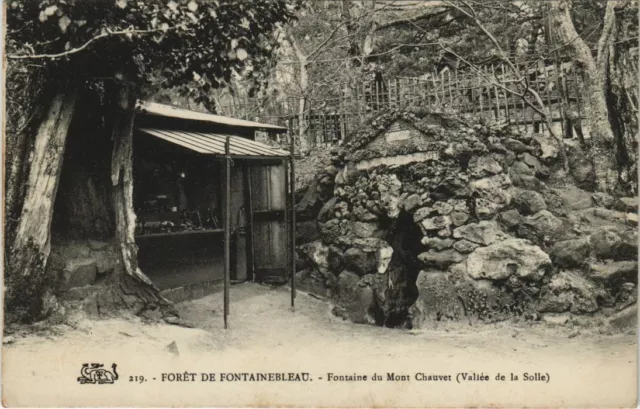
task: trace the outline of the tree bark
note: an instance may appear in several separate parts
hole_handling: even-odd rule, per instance
[[[613,5],[609,5],[605,19],[606,24],[603,30],[609,30],[611,34],[600,37],[598,61],[600,69],[606,79],[605,87],[607,102],[609,109],[609,119],[615,139],[615,147],[618,178],[618,193],[625,195],[637,195],[637,136],[638,126],[637,109],[628,95],[630,89],[633,94],[637,88],[638,83],[637,74],[637,67],[630,63],[629,49],[627,43],[617,41],[628,37],[627,27],[630,23],[625,18],[625,13],[616,14]],[[633,16],[635,13],[629,12]]]
[[[44,298],[48,286],[52,284],[45,276],[45,267],[50,251],[50,229],[53,213],[53,208],[59,182],[68,130],[72,118],[77,97],[77,88],[71,84],[54,96],[48,111],[37,129],[33,150],[29,158],[29,168],[25,195],[19,214],[19,218],[8,261],[8,268],[5,272],[5,308],[7,321],[30,321],[41,318]]]
[[[310,145],[306,115],[308,99],[309,77],[307,56],[301,50],[295,38],[291,33],[287,33],[287,38],[290,43],[298,61],[299,71],[299,81],[300,95],[298,102],[298,122],[299,126],[298,139],[301,152],[307,152]]]
[[[570,16],[571,0],[557,0],[549,3],[550,7],[550,20],[559,42],[566,45],[564,49],[573,60],[576,68],[584,87],[587,101],[586,107],[586,115],[591,137],[591,159],[593,163],[599,189],[605,191],[613,189],[615,182],[615,172],[616,166],[611,146],[614,138],[609,118],[609,114],[605,94],[605,77],[587,45],[577,32]],[[610,42],[611,19],[615,18],[613,11],[613,4],[610,0],[607,5],[607,11],[603,25],[604,30],[600,42],[605,43]]]
[[[136,216],[133,209],[133,125],[135,113],[136,94],[130,87],[124,86],[119,90],[116,100],[116,111],[114,115],[112,133],[113,147],[111,165],[112,198],[115,220],[115,238],[116,248],[120,255],[120,262],[115,270],[108,279],[108,287],[97,296],[98,310],[101,314],[108,314],[120,309],[127,309],[136,314],[149,309],[154,310],[159,308],[164,316],[178,316],[171,302],[160,295],[160,291],[144,273],[139,269],[137,261],[137,246],[135,242],[135,226]]]

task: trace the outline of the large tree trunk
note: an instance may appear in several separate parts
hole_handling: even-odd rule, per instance
[[[45,276],[45,269],[50,250],[50,229],[53,213],[53,207],[59,182],[68,129],[72,118],[77,97],[77,89],[73,86],[68,86],[54,97],[48,110],[37,130],[32,153],[29,158],[29,169],[25,194],[21,208],[13,242],[10,247],[11,251],[8,257],[8,268],[5,272],[5,309],[7,322],[36,320],[41,317],[43,306],[43,297],[50,296],[47,289],[52,283]]]
[[[599,190],[610,190],[614,188],[616,178],[615,173],[616,166],[611,146],[614,138],[609,118],[609,114],[605,94],[605,79],[588,46],[577,32],[570,16],[571,0],[559,0],[550,2],[550,20],[558,41],[565,45],[564,49],[573,60],[584,87],[587,101],[586,108],[587,121],[591,137],[591,155],[597,179]],[[604,31],[602,37],[601,43],[610,41],[611,19],[615,18],[611,0],[607,6],[607,13],[603,27]]]
[[[133,209],[133,124],[135,112],[136,93],[129,87],[123,86],[118,93],[113,121],[113,130],[112,134],[113,148],[111,166],[112,197],[115,220],[115,241],[117,250],[120,254],[120,262],[109,278],[106,290],[100,293],[97,300],[99,313],[108,314],[120,309],[127,309],[137,314],[148,309],[154,310],[159,308],[165,317],[177,315],[172,303],[160,295],[160,291],[138,267],[137,258],[137,247],[134,236],[136,216]]]
[[[609,109],[609,119],[615,139],[615,147],[618,177],[619,194],[630,195],[637,195],[637,134],[638,128],[637,107],[634,102],[637,98],[638,81],[637,74],[637,60],[630,58],[628,43],[624,43],[628,36],[629,21],[625,21],[625,13],[616,14],[613,5],[609,4],[605,21],[607,25],[602,29],[611,32],[608,36],[603,35],[599,44],[599,53],[598,57],[599,67],[606,79],[605,85],[607,102]],[[634,19],[636,13],[628,12]]]
[[[289,32],[287,34],[287,38],[290,43],[298,61],[299,71],[299,79],[300,97],[298,101],[298,139],[301,152],[307,152],[311,143],[309,140],[307,118],[306,120],[307,110],[309,81],[308,62],[307,56],[301,50],[297,41],[293,35]]]

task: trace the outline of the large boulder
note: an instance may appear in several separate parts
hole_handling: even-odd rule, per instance
[[[467,171],[472,177],[477,178],[481,178],[498,174],[502,172],[502,168],[496,160],[489,156],[477,156],[472,158],[469,162]]]
[[[475,198],[475,214],[477,218],[483,220],[488,219],[492,219],[504,206],[487,199],[481,198]]]
[[[638,279],[638,261],[616,261],[618,262],[600,263],[592,263],[590,266],[588,275],[593,281],[600,282],[609,286],[619,286],[626,282],[630,282],[637,283]]]
[[[450,238],[444,238],[430,237],[426,236],[421,239],[421,243],[428,249],[432,249],[438,251],[453,247],[454,240]]]
[[[543,178],[547,178],[550,174],[549,169],[539,161],[536,157],[529,153],[526,152],[519,155],[518,156],[519,159],[530,168],[532,169],[536,177]]]
[[[306,220],[308,221],[296,222],[296,244],[302,244],[312,242],[320,239],[320,234],[316,220]]]
[[[482,245],[465,239],[461,239],[463,240],[456,241],[454,245],[453,246],[454,249],[459,252],[465,254],[470,253]]]
[[[82,287],[88,285],[92,285],[96,280],[98,272],[96,260],[92,258],[76,258],[67,260],[66,264],[63,270],[63,281],[62,290],[68,290],[75,287]]]
[[[592,207],[594,204],[593,194],[592,194],[573,185],[568,185],[560,188],[552,188],[549,192],[560,199],[558,204],[557,202],[557,207],[561,209],[580,210],[586,209]],[[553,207],[551,210],[555,210]]]
[[[505,236],[498,228],[496,223],[491,221],[481,221],[478,223],[472,223],[456,228],[453,232],[453,237],[457,239],[464,239],[484,246],[489,245],[502,238]]]
[[[364,281],[354,273],[345,270],[338,276],[337,283],[337,300],[338,306],[333,312],[355,323],[359,323],[375,325],[376,321],[375,319],[377,302],[373,289]]]
[[[302,255],[308,266],[308,267],[325,271],[329,269],[328,254],[329,256],[329,246],[325,244],[320,240],[304,244],[298,247],[299,251]]]
[[[520,224],[522,220],[521,214],[516,209],[512,209],[501,213],[498,217],[499,223],[507,229],[510,229],[514,228]]]
[[[509,204],[511,200],[511,193],[512,183],[508,176],[503,174],[496,175],[476,180],[469,183],[469,187],[472,194],[479,198],[485,199],[498,205],[505,206]]]
[[[466,210],[453,210],[450,214],[449,216],[451,220],[452,225],[458,227],[456,226],[460,226],[464,224],[469,220],[470,216],[468,211]]]
[[[480,322],[487,323],[501,321],[518,317],[522,317],[526,319],[534,319],[536,314],[534,307],[531,302],[531,297],[524,294],[524,291],[506,291],[505,288],[497,286],[491,280],[479,280],[463,279],[455,283],[455,289],[457,297],[463,304],[467,318],[472,323]]]
[[[558,313],[568,311],[575,314],[590,313],[598,310],[598,304],[597,299],[604,293],[594,283],[575,272],[563,271],[550,278],[552,279],[541,290],[541,294],[537,304],[538,311],[543,312],[553,312]]]
[[[419,254],[418,258],[425,266],[438,267],[442,269],[445,269],[452,264],[459,263],[464,259],[464,256],[455,250],[451,249],[446,249],[448,250],[438,251],[431,250]]]
[[[341,225],[340,220],[335,219],[331,219],[324,223],[318,223],[318,226],[322,240],[328,243],[336,243],[339,239],[341,237],[346,234],[346,230],[345,226]]]
[[[637,236],[612,226],[607,226],[598,229],[592,233],[591,238],[592,249],[596,257],[604,260],[608,259],[619,260],[638,260]]]
[[[417,208],[422,204],[422,200],[420,196],[420,195],[414,193],[405,198],[402,204],[402,205],[405,210],[405,211],[409,212]]]
[[[574,239],[556,242],[553,246],[550,251],[551,258],[554,264],[558,267],[568,269],[584,266],[591,252],[591,244],[588,237],[582,237],[584,238]]]
[[[559,156],[560,150],[559,146],[558,141],[549,135],[543,134],[536,134],[533,138],[533,142],[536,146],[539,151],[538,157],[543,161],[548,164],[556,161]]]
[[[337,286],[337,279],[335,275],[328,271],[323,271],[311,268],[308,268],[297,271],[295,275],[296,279],[296,287],[302,291],[304,291],[324,297],[332,297]]]
[[[539,280],[552,269],[551,260],[547,254],[538,247],[525,240],[512,238],[492,244],[486,247],[480,247],[470,254],[466,262],[466,271],[469,276],[476,279],[504,280],[513,275],[521,279],[530,280]]]
[[[547,206],[543,196],[539,193],[534,191],[528,190],[523,190],[514,195],[513,200],[513,204],[520,213],[524,215],[532,215],[547,209]]]
[[[613,315],[608,319],[608,323],[613,330],[618,331],[626,331],[631,330],[635,332],[637,330],[638,322],[638,308],[637,304],[635,304],[618,312]]]
[[[428,218],[421,221],[420,226],[425,234],[430,231],[437,230],[448,229],[451,224],[451,220],[449,216],[443,216],[439,215],[434,217]]]
[[[329,248],[327,258],[327,262],[329,269],[337,274],[337,273],[341,271],[343,266],[344,260],[344,255],[340,248],[332,244]]]
[[[542,210],[531,216],[526,217],[518,229],[518,234],[521,238],[525,238],[537,243],[554,242],[565,237],[566,233],[565,224],[548,210]]]
[[[533,170],[528,167],[524,162],[520,161],[516,161],[510,168],[509,166],[508,174],[511,181],[513,185],[520,188],[538,191],[542,190],[544,188],[544,184],[533,174]]]
[[[355,272],[360,276],[375,272],[377,265],[376,256],[376,252],[367,252],[359,248],[350,248],[343,254],[344,266],[349,270]]]
[[[616,201],[615,205],[615,209],[625,212],[638,212],[638,197],[621,197]]]
[[[422,270],[418,275],[416,283],[418,291],[418,297],[414,304],[409,308],[409,317],[412,328],[435,328],[440,322],[449,321],[457,321],[465,318],[464,307],[457,295],[453,284],[446,273],[426,271]]]
[[[582,189],[590,191],[594,189],[596,185],[596,175],[592,163],[582,149],[578,141],[574,140],[565,139],[564,142],[568,159],[570,172],[577,186]]]
[[[356,206],[358,207],[355,207],[352,213],[354,217],[358,220],[362,222],[370,222],[378,220],[378,215],[372,212],[368,209],[364,207],[360,206]]]
[[[357,221],[351,223],[351,231],[357,236],[361,238],[366,238],[375,237],[380,238],[384,236],[385,232],[378,227],[380,226],[376,223],[369,223]]]

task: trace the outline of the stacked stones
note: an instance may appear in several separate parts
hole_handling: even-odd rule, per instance
[[[519,135],[506,124],[482,124],[468,125],[445,114],[412,111],[387,113],[373,122],[370,131],[360,131],[337,156],[348,165],[336,173],[334,195],[317,214],[321,240],[302,246],[300,253],[306,261],[298,275],[302,287],[335,299],[338,305],[337,312],[355,322],[402,325],[421,328],[435,326],[442,321],[485,322],[508,319],[539,319],[545,315],[561,313],[590,314],[606,308],[621,309],[635,301],[635,280],[630,273],[638,267],[634,227],[624,226],[632,218],[597,206],[599,202],[607,202],[612,207],[633,209],[634,200],[613,201],[601,193],[593,194],[575,189],[588,197],[579,210],[573,197],[566,197],[567,189],[554,189],[547,186],[559,166],[557,145],[549,137]],[[400,119],[411,122],[424,136],[422,140],[404,140],[396,146],[372,143],[391,124]],[[400,155],[417,151],[438,152],[438,159],[358,170],[358,162],[374,157]],[[585,213],[592,214],[595,210],[599,218],[607,211],[606,227],[593,231],[600,221],[585,225]]]

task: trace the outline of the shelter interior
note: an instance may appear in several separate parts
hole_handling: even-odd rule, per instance
[[[225,158],[223,140],[230,135],[229,213],[230,261],[230,279],[237,282],[255,279],[259,281],[286,281],[288,274],[288,245],[290,227],[287,222],[288,178],[287,170],[288,152],[253,141],[255,131],[264,125],[259,123],[238,124],[213,115],[195,120],[182,117],[189,114],[163,106],[148,104],[137,118],[134,139],[134,206],[137,216],[136,239],[139,249],[138,258],[139,266],[162,291],[201,284],[221,283],[224,278]],[[179,117],[168,117],[167,111],[178,111]],[[285,128],[267,129],[263,131],[284,132]]]

